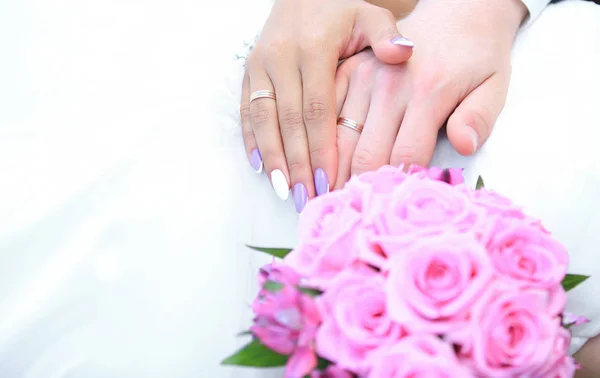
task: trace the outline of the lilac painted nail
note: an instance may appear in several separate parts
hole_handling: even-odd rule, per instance
[[[392,44],[396,45],[409,47],[413,48],[415,46],[413,42],[406,38],[401,36],[400,36],[393,38],[391,41]]]
[[[329,183],[327,175],[323,169],[319,168],[315,171],[314,178],[317,195],[321,195],[329,192]]]
[[[301,183],[296,183],[293,188],[293,198],[297,214],[300,214],[306,205],[308,201],[308,194],[305,185]]]
[[[252,167],[257,173],[261,173],[263,169],[263,162],[262,157],[259,150],[258,149],[254,149],[251,154],[251,160],[250,162]]]

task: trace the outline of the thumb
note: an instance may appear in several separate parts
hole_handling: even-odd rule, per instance
[[[382,62],[388,64],[398,64],[407,61],[411,56],[413,51],[414,43],[401,35],[397,28],[396,21],[392,13],[386,9],[368,4],[358,10],[357,21],[356,26],[360,34],[359,39],[364,42],[362,48],[370,46],[378,59]]]
[[[504,74],[495,73],[470,93],[459,105],[449,119],[447,125],[447,134],[450,142],[458,153],[465,155],[473,155],[490,135],[494,125],[504,106],[508,89],[509,75]]]

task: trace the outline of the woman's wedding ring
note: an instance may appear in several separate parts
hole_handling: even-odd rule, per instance
[[[274,92],[269,90],[260,90],[253,92],[250,96],[250,102],[251,102],[257,99],[264,98],[270,98],[274,100],[276,100],[276,96]]]
[[[362,133],[363,129],[364,126],[355,121],[352,120],[344,117],[339,117],[337,120],[337,125],[344,126],[349,128],[359,133],[359,134]]]

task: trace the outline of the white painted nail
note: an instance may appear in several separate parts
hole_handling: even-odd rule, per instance
[[[271,172],[271,180],[273,188],[279,198],[284,201],[288,200],[290,190],[289,185],[285,176],[281,170],[277,169]]]
[[[401,36],[400,36],[393,38],[391,41],[392,44],[396,45],[409,47],[414,48],[414,46],[415,46],[413,42],[406,38]]]

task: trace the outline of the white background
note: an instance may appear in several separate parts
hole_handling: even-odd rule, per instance
[[[190,377],[241,377],[243,372],[219,368],[217,362],[244,341],[232,337],[248,325],[256,268],[266,261],[251,254],[243,244],[293,246],[295,217],[292,204],[279,203],[265,178],[249,170],[237,125],[240,67],[233,57],[260,27],[268,12],[268,2],[233,0],[220,1],[91,0],[1,1],[0,12],[0,376],[35,378]],[[514,71],[508,103],[491,140],[475,158],[458,158],[443,140],[436,156],[436,164],[465,167],[470,183],[481,173],[488,185],[513,198],[543,220],[572,251],[572,272],[598,274],[600,157],[597,146],[600,115],[597,107],[600,84],[600,7],[570,2],[549,10],[519,38],[514,55]],[[600,310],[594,298],[600,277],[574,293],[570,300],[575,310],[598,320],[577,332],[589,337],[600,332]]]

